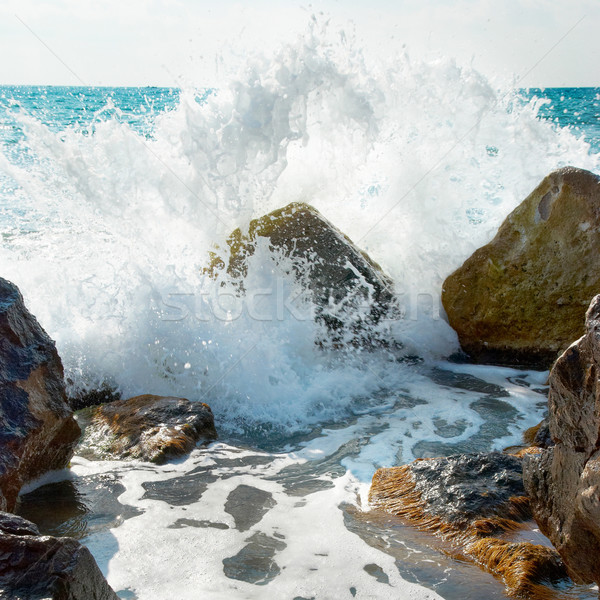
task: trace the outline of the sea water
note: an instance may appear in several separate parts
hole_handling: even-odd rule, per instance
[[[470,365],[450,360],[460,348],[440,305],[441,284],[475,249],[489,241],[506,215],[552,170],[570,164],[600,173],[599,89],[526,90],[503,86],[451,60],[423,63],[403,55],[378,60],[352,44],[314,30],[272,55],[250,55],[237,73],[206,89],[114,88],[0,87],[0,275],[19,285],[27,304],[57,344],[71,393],[109,385],[129,396],[140,393],[170,394],[208,403],[214,412],[220,440],[162,467],[139,462],[90,461],[76,455],[70,470],[55,475],[22,497],[21,513],[39,523],[44,532],[78,537],[88,546],[119,597],[159,600],[197,598],[504,598],[503,585],[474,566],[450,559],[432,539],[368,508],[368,488],[375,469],[406,463],[416,458],[504,448],[520,442],[523,431],[544,417],[547,373]],[[381,324],[391,348],[369,351],[314,344],[327,335],[312,318],[313,308],[282,258],[261,244],[250,261],[243,295],[224,275],[216,282],[202,271],[233,229],[290,202],[309,202],[364,250],[392,277],[401,305],[400,317]],[[565,592],[591,598],[595,592],[575,587]]]

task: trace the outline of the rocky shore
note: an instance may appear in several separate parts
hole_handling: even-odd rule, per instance
[[[457,332],[462,349],[473,362],[546,369],[551,367],[547,419],[525,434],[526,446],[516,456],[491,454],[433,459],[376,471],[369,494],[373,506],[393,514],[416,527],[451,540],[453,554],[473,561],[504,580],[509,595],[528,598],[554,597],[559,589],[552,585],[568,577],[578,582],[600,584],[600,570],[597,558],[600,547],[600,407],[598,377],[600,362],[600,271],[597,266],[600,247],[600,177],[587,171],[570,167],[551,173],[505,220],[494,239],[471,257],[443,283],[442,300],[450,324]],[[556,549],[511,540],[513,532],[531,528],[532,517]]]
[[[463,351],[475,362],[547,368],[551,365],[548,421],[530,432],[522,450],[427,459],[376,471],[370,491],[370,505],[449,542],[452,556],[474,562],[504,581],[508,595],[530,598],[552,597],[554,586],[569,577],[577,581],[600,583],[600,570],[596,558],[600,549],[600,401],[598,379],[600,352],[600,272],[596,264],[600,242],[600,177],[572,166],[550,174],[505,220],[493,241],[476,252],[443,285],[442,299],[450,324],[456,329]],[[191,452],[198,444],[217,439],[211,408],[198,400],[148,394],[125,399],[98,392],[102,404],[86,408],[77,420],[84,426],[83,438],[71,407],[89,404],[85,398],[70,402],[66,394],[62,365],[54,344],[25,306],[17,286],[0,278],[0,511],[0,542],[3,558],[0,568],[0,592],[7,597],[108,600],[116,598],[89,552],[73,539],[42,536],[35,524],[13,515],[20,490],[49,471],[67,468],[75,450],[91,458],[132,459],[160,464]],[[216,249],[205,272],[208,276],[233,278],[241,295],[248,263],[260,244],[267,244],[273,254],[286,262],[293,275],[302,283],[317,309],[314,318],[327,334],[314,340],[319,346],[387,347],[382,320],[397,315],[392,280],[357,246],[309,205],[296,203],[252,221],[246,234],[234,230],[223,249]],[[535,528],[533,518],[556,549],[523,540],[524,533]]]
[[[35,524],[13,514],[21,488],[48,472],[66,468],[80,440],[81,430],[73,414],[65,389],[62,364],[54,343],[27,309],[17,286],[0,278],[0,416],[2,428],[0,442],[0,597],[7,598],[69,600],[116,600],[117,596],[107,583],[90,552],[75,539],[43,536]],[[216,439],[213,414],[206,404],[185,399],[145,395],[126,400],[116,400],[92,409],[84,440],[100,439],[103,457],[136,459],[160,463],[191,451],[201,439]]]

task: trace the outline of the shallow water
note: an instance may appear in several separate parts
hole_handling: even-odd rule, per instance
[[[20,514],[38,523],[45,534],[78,536],[93,552],[110,583],[122,598],[232,598],[323,598],[425,597],[418,588],[411,592],[406,582],[419,584],[450,600],[506,597],[503,584],[474,565],[448,556],[450,547],[434,537],[412,529],[393,516],[370,509],[367,498],[370,480],[377,467],[398,464],[416,457],[491,449],[519,443],[522,429],[541,420],[545,404],[544,373],[440,363],[435,368],[412,364],[406,392],[372,402],[343,424],[330,423],[287,441],[251,438],[226,438],[194,451],[190,457],[160,467],[144,463],[91,461],[75,456],[71,470],[62,474],[66,479],[45,485],[21,497]],[[597,598],[594,587],[569,585],[560,590],[566,598]],[[517,538],[548,544],[540,533],[526,532]],[[445,401],[436,402],[432,395],[445,396]]]

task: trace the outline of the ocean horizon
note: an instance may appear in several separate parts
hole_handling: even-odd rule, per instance
[[[456,561],[427,542],[425,535],[391,520],[368,518],[368,491],[375,469],[429,457],[504,449],[521,443],[524,430],[539,423],[546,413],[547,372],[460,363],[458,339],[446,321],[440,298],[443,280],[492,237],[505,218],[550,172],[570,164],[600,174],[600,87],[498,89],[479,71],[447,61],[429,63],[390,61],[374,71],[344,45],[328,50],[300,43],[250,66],[216,88],[41,86],[0,85],[0,275],[18,285],[28,306],[58,346],[70,395],[108,387],[124,396],[155,394],[190,398],[211,405],[220,440],[164,467],[137,461],[90,460],[77,453],[69,469],[21,495],[21,515],[37,514],[43,534],[76,536],[89,549],[119,597],[128,600],[269,598],[443,598],[447,600],[507,599],[503,583],[472,564]],[[381,267],[402,302],[399,316],[381,325],[389,345],[368,352],[354,346],[343,348],[317,320],[300,316],[319,310],[300,293],[293,265],[265,243],[250,257],[242,288],[225,273],[219,281],[206,274],[214,256],[223,258],[231,232],[247,230],[251,221],[291,203],[309,203]],[[597,599],[596,587],[563,584],[565,598]],[[67,498],[68,510],[34,512],[55,496]],[[234,508],[237,497],[249,500],[248,516]],[[348,318],[343,306],[335,306],[331,318]]]

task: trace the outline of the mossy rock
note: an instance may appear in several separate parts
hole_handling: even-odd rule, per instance
[[[543,368],[548,368],[562,351],[584,333],[585,313],[591,299],[600,288],[600,178],[593,173],[572,167],[567,167],[549,174],[532,193],[508,216],[491,242],[478,250],[443,283],[442,301],[451,326],[456,330],[463,350],[476,362]]]
[[[567,582],[567,570],[555,550],[530,541],[536,538],[529,503],[522,481],[522,459],[516,456],[492,452],[426,459],[418,459],[409,464],[396,467],[378,469],[373,477],[369,498],[372,506],[399,517],[404,523],[435,535],[449,543],[448,554],[462,561],[469,560],[503,580],[509,595],[522,598],[555,598],[553,585]]]
[[[189,453],[199,441],[216,439],[217,435],[212,412],[209,406],[200,402],[193,402],[183,398],[167,397],[147,394],[128,399],[111,402],[98,407],[84,409],[78,416],[85,427],[78,453],[89,458],[114,459],[135,459],[162,464],[168,460]]]
[[[370,340],[369,330],[394,313],[393,282],[373,260],[313,207],[304,203],[292,203],[250,222],[246,234],[237,229],[228,237],[225,252],[212,253],[211,264],[204,272],[215,278],[224,270],[233,278],[239,280],[241,288],[248,269],[248,258],[255,253],[258,240],[262,238],[268,240],[269,248],[278,255],[290,258],[291,270],[307,287],[307,291],[316,308],[316,319],[325,323],[334,340],[348,340],[348,332],[353,341]],[[339,313],[342,306],[346,314]]]

